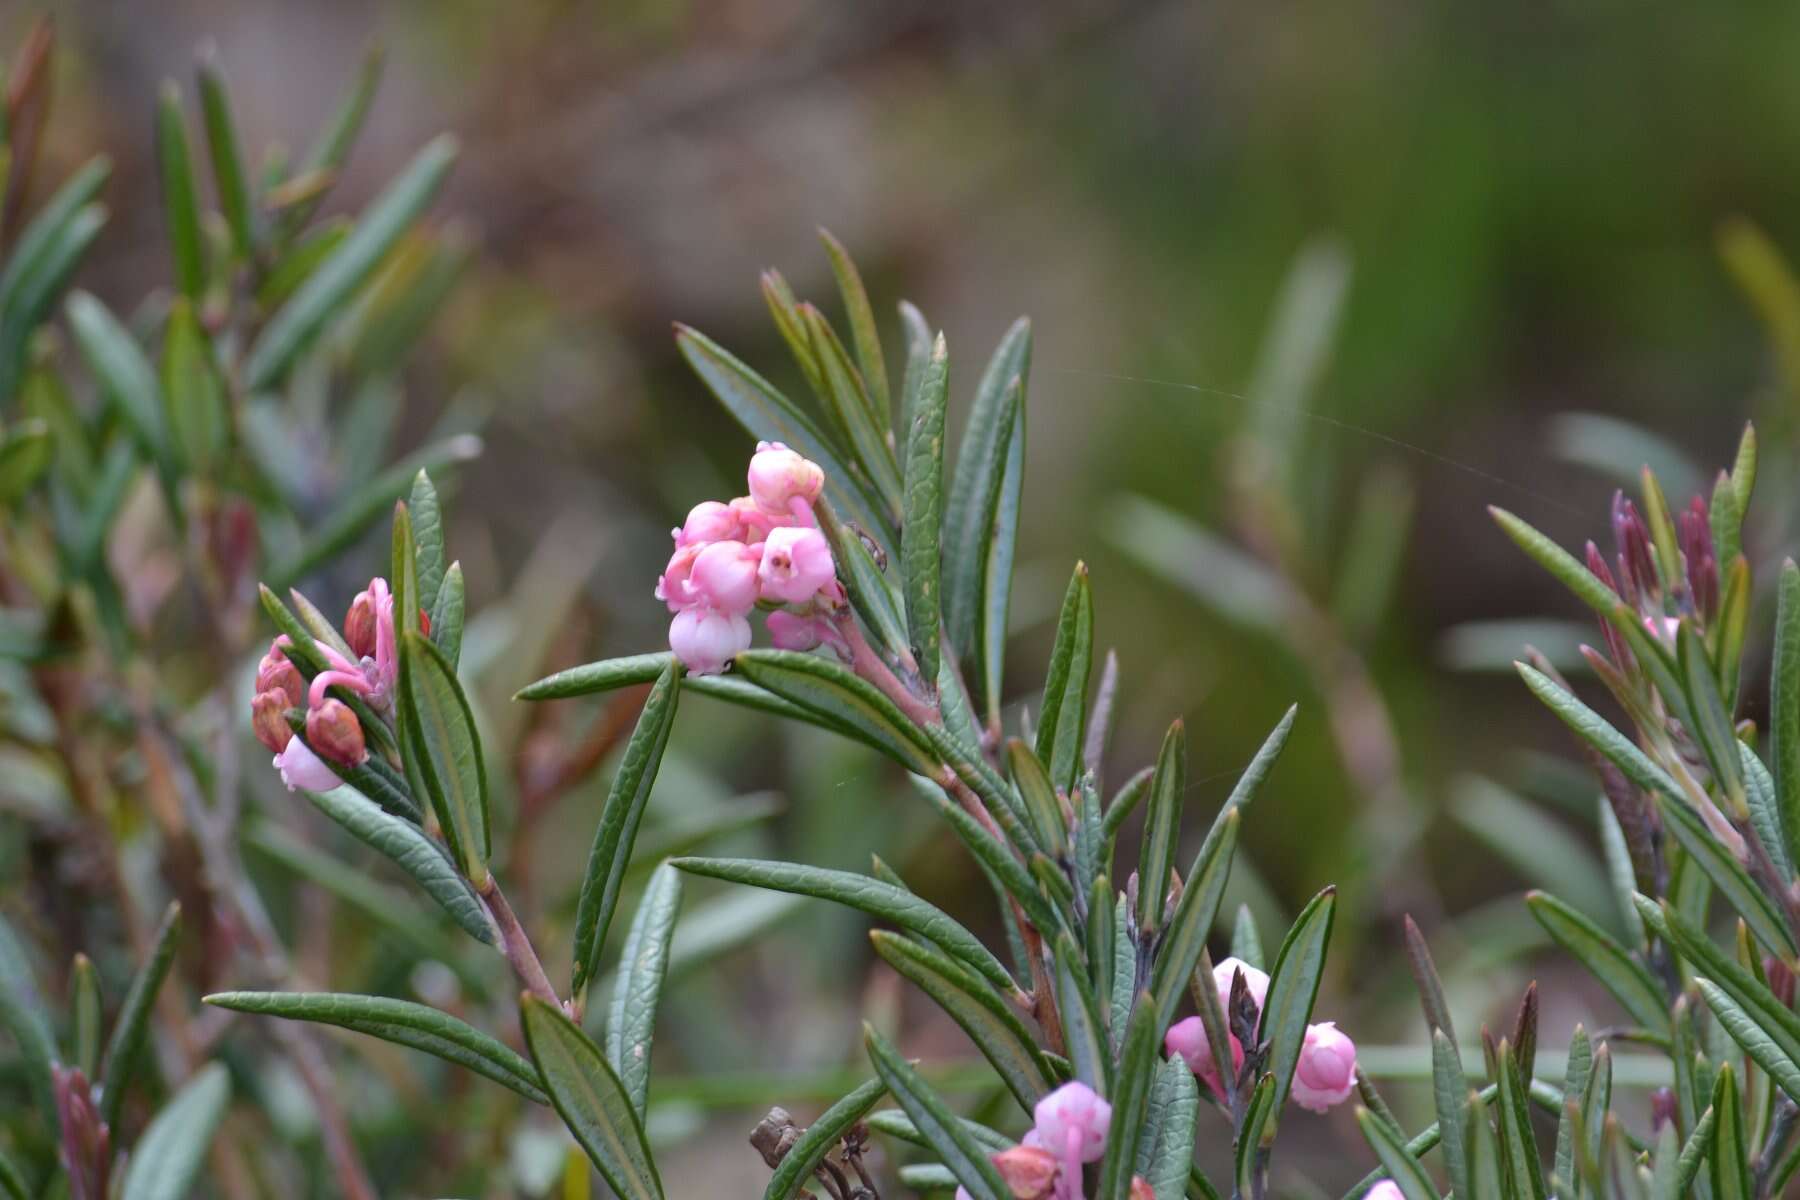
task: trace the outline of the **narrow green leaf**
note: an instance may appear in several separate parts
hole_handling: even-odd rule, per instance
[[[1608,615],[1619,601],[1619,596],[1575,558],[1542,533],[1506,510],[1490,506],[1489,513],[1507,535],[1513,539],[1525,552],[1566,586],[1581,600],[1603,616]]]
[[[1650,1189],[1650,1200],[1680,1200],[1681,1192],[1678,1187],[1680,1143],[1677,1129],[1673,1121],[1665,1123],[1658,1135],[1652,1162],[1652,1179]]]
[[[186,1200],[192,1196],[215,1132],[226,1111],[230,1096],[230,1076],[224,1064],[210,1063],[200,1069],[164,1106],[138,1140],[129,1159],[119,1193],[121,1200]]]
[[[828,540],[839,579],[858,615],[875,635],[878,643],[893,654],[908,653],[909,642],[901,601],[862,538],[844,523],[829,500],[822,499],[816,510],[820,528]]]
[[[1658,795],[1657,807],[1666,827],[1763,943],[1773,951],[1791,957],[1796,953],[1795,942],[1782,914],[1775,904],[1751,878],[1729,849],[1718,841],[1693,810],[1680,800]]]
[[[117,1127],[127,1086],[130,1082],[148,1034],[150,1017],[156,998],[171,969],[181,929],[181,905],[173,901],[165,911],[153,939],[150,956],[134,976],[116,1018],[102,1058],[100,1081],[100,1117],[108,1126]]]
[[[1138,1154],[1138,1140],[1144,1131],[1155,1074],[1160,1063],[1157,1052],[1163,1028],[1157,1019],[1154,1004],[1146,992],[1137,995],[1121,1051],[1118,1069],[1109,1097],[1113,1111],[1112,1129],[1100,1167],[1097,1200],[1127,1200]]]
[[[809,1181],[812,1173],[856,1123],[863,1119],[888,1090],[885,1082],[878,1078],[864,1084],[835,1103],[810,1125],[789,1148],[776,1169],[764,1194],[764,1200],[789,1200]]]
[[[643,893],[623,947],[605,1029],[605,1048],[641,1119],[646,1113],[655,1018],[668,965],[670,943],[681,897],[681,875],[666,863],[657,867]]]
[[[1062,1020],[1066,1049],[1076,1079],[1102,1094],[1109,1093],[1113,1061],[1101,1012],[1078,949],[1069,932],[1061,931],[1056,934],[1053,944],[1057,1010]],[[1130,1017],[1127,1009],[1125,1022],[1118,1022],[1121,1039]]]
[[[1444,1031],[1453,1050],[1456,1046],[1454,1029],[1449,1006],[1444,994],[1443,986],[1426,940],[1409,914],[1403,921],[1403,934],[1405,950],[1410,970],[1420,997],[1428,1029]],[[1460,1087],[1456,1093],[1456,1102],[1461,1104],[1463,1091]]]
[[[1554,1161],[1555,1178],[1572,1187],[1577,1179],[1576,1110],[1572,1105],[1565,1105],[1563,1113],[1559,1116]],[[1593,1062],[1592,1044],[1584,1028],[1578,1024],[1572,1037],[1565,1074],[1563,1096],[1580,1096],[1586,1093]]]
[[[1750,746],[1734,738],[1741,761],[1749,821],[1783,879],[1793,879],[1794,871],[1789,856],[1773,779],[1769,770]]]
[[[1722,566],[1734,562],[1741,552],[1741,529],[1743,513],[1738,504],[1737,494],[1729,474],[1721,471],[1716,480],[1709,506],[1710,523],[1716,562]]]
[[[1180,831],[1180,811],[1186,793],[1188,770],[1185,724],[1178,718],[1168,729],[1159,754],[1150,793],[1140,854],[1137,922],[1140,929],[1152,934],[1161,928]]]
[[[42,420],[28,419],[15,423],[0,443],[0,505],[11,505],[23,497],[45,474],[55,459],[56,447],[50,427]]]
[[[1230,872],[1240,819],[1237,808],[1222,808],[1186,875],[1182,895],[1168,924],[1150,981],[1160,1025],[1165,1028],[1172,1021],[1182,991],[1204,952],[1206,939],[1213,927]]]
[[[358,839],[392,860],[453,918],[458,926],[482,943],[495,944],[497,940],[493,925],[477,893],[435,841],[413,823],[385,811],[355,788],[346,785],[324,793],[304,793],[316,807]]]
[[[1226,808],[1236,808],[1250,802],[1266,779],[1285,746],[1297,716],[1298,705],[1291,705],[1268,735],[1240,776],[1226,802]]]
[[[1442,1136],[1445,1164],[1453,1194],[1464,1197],[1470,1196],[1471,1174],[1468,1151],[1467,1108],[1468,1087],[1458,1051],[1445,1027],[1432,1028],[1433,1096]],[[1476,1119],[1485,1122],[1485,1116],[1477,1112]]]
[[[161,368],[162,396],[167,405],[166,427],[170,430],[173,446],[181,461],[200,473],[208,471],[230,438],[230,416],[224,388],[214,368],[211,349],[190,301],[183,297],[174,301],[169,311]]]
[[[180,90],[173,82],[165,82],[159,93],[155,123],[155,141],[165,218],[179,290],[191,300],[197,300],[205,286],[206,273],[195,184]]]
[[[429,1054],[482,1075],[537,1103],[549,1103],[535,1065],[499,1041],[455,1017],[420,1003],[386,997],[346,993],[237,991],[206,995],[204,1003],[238,1012],[335,1026]]]
[[[1539,890],[1526,893],[1527,908],[1545,931],[1588,969],[1615,997],[1635,1022],[1654,1032],[1668,1034],[1667,1001],[1662,989],[1650,972],[1606,932],[1562,901]]]
[[[979,682],[979,698],[985,709],[989,730],[1000,729],[1004,666],[1017,539],[1021,522],[1026,428],[1022,382],[1009,389],[1001,427],[1004,450],[1002,471],[994,485],[992,512],[980,559],[979,601],[976,607],[976,629],[971,650],[964,652],[958,642],[958,652],[971,653],[980,669],[973,675]]]
[[[558,1008],[528,993],[521,997],[521,1017],[528,1050],[540,1073],[544,1088],[568,1129],[621,1200],[662,1200],[662,1186],[645,1133],[624,1087],[594,1042]]]
[[[1257,1192],[1257,1162],[1263,1146],[1263,1138],[1277,1110],[1274,1099],[1275,1083],[1273,1076],[1263,1074],[1257,1081],[1252,1090],[1234,1142],[1234,1175],[1237,1197],[1254,1196]]]
[[[1641,951],[1647,949],[1647,941],[1633,898],[1639,885],[1626,836],[1608,798],[1603,794],[1596,799],[1598,829],[1608,876],[1622,923],[1627,932],[1628,950]]]
[[[164,462],[166,441],[162,420],[164,403],[154,369],[133,336],[99,300],[86,292],[76,291],[67,300],[66,311],[74,341],[99,382],[103,392],[151,456]]]
[[[265,391],[278,385],[296,358],[314,341],[325,324],[361,289],[394,245],[431,202],[447,174],[457,152],[455,139],[443,134],[421,150],[395,180],[369,206],[349,236],[274,315],[251,348],[245,363],[245,384],[253,391]]]
[[[1717,681],[1701,635],[1690,621],[1683,620],[1677,631],[1677,655],[1683,684],[1690,709],[1698,719],[1697,727],[1688,730],[1700,744],[1716,783],[1724,793],[1728,811],[1735,819],[1742,820],[1747,814],[1741,759],[1730,717],[1719,694]]]
[[[436,608],[448,561],[442,510],[436,489],[426,471],[420,470],[412,479],[408,501],[415,547],[420,607],[429,615]]]
[[[807,711],[817,713],[836,725],[850,725],[908,769],[932,779],[939,775],[939,760],[920,730],[879,690],[835,662],[810,654],[776,650],[750,650],[733,659],[735,668],[745,679]]]
[[[1270,1043],[1269,1071],[1275,1080],[1274,1109],[1278,1113],[1286,1102],[1321,978],[1335,914],[1335,888],[1329,886],[1315,896],[1297,918],[1277,952],[1259,1025],[1259,1038]]]
[[[841,243],[826,230],[820,229],[819,234],[825,246],[844,303],[858,365],[871,406],[870,415],[883,429],[892,422],[889,381],[873,311],[859,271]]]
[[[937,679],[942,615],[940,543],[944,497],[944,448],[949,368],[946,344],[939,334],[908,433],[904,494],[905,510],[901,541],[901,556],[910,644],[922,676],[931,682]]]
[[[0,399],[15,396],[19,380],[23,375],[32,334],[45,321],[83,256],[98,236],[107,219],[107,210],[98,202],[81,206],[67,221],[53,231],[40,252],[28,259],[23,238],[8,260],[7,267],[32,261],[33,267],[16,275],[10,282],[0,273]]]
[[[254,252],[255,232],[249,185],[245,174],[226,87],[215,55],[204,51],[197,73],[202,112],[217,195],[231,233],[234,252],[240,260],[248,260]]]
[[[983,825],[940,788],[934,786],[920,789],[928,795],[935,809],[971,853],[992,875],[1009,896],[1020,905],[1028,919],[1047,937],[1067,923],[1045,895],[1059,884],[1065,891],[1070,885],[1061,870],[1040,854],[1033,859],[1049,866],[1048,887],[1034,877],[1005,844],[989,833]]]
[[[572,996],[580,998],[599,969],[600,960],[639,829],[675,719],[680,693],[681,668],[671,661],[650,691],[614,779],[601,815],[580,888],[575,927]]]
[[[990,984],[951,958],[913,940],[890,932],[877,930],[869,935],[877,955],[932,999],[966,1033],[1027,1112],[1055,1086],[1055,1074],[1016,1012]]]
[[[1695,981],[1709,1007],[1732,1038],[1755,1063],[1768,1073],[1770,1079],[1791,1097],[1800,1096],[1800,1061],[1790,1055],[1783,1045],[1789,1042],[1788,1031],[1772,1027],[1766,1016],[1756,1015],[1737,1003],[1718,984],[1698,976]]]
[[[42,206],[13,243],[0,267],[0,324],[21,320],[30,309],[21,302],[26,292],[25,281],[35,276],[40,277],[57,261],[56,248],[95,199],[110,177],[111,161],[103,155],[85,162]],[[9,393],[0,388],[0,397]]]
[[[255,292],[256,303],[263,311],[273,311],[285,303],[335,252],[349,235],[354,225],[349,219],[340,217],[323,222],[298,238],[277,257]]]
[[[1019,990],[998,959],[969,932],[940,909],[901,888],[850,872],[764,860],[686,857],[670,860],[680,870],[754,887],[794,893],[833,901],[894,923],[930,941],[961,962],[970,966],[1007,997],[1017,997]]]
[[[931,1144],[902,1109],[892,1108],[869,1113],[866,1123],[872,1130],[926,1149],[931,1148]],[[1006,1149],[1015,1144],[1012,1139],[975,1121],[964,1119],[960,1122],[975,1141],[989,1151],[995,1152]]]
[[[1525,1088],[1518,1073],[1516,1060],[1508,1043],[1503,1040],[1500,1045],[1499,1085],[1497,1111],[1504,1168],[1511,1185],[1526,1200],[1547,1200],[1547,1190],[1531,1128]]]
[[[465,615],[465,590],[464,575],[459,561],[450,563],[438,592],[437,602],[431,612],[431,638],[454,668],[459,663]]]
[[[33,1200],[33,1195],[20,1168],[4,1153],[0,1153],[0,1196],[4,1196],[6,1200]]]
[[[1043,764],[1029,746],[1017,738],[1007,740],[1005,751],[1009,773],[1023,803],[1022,808],[1037,840],[1051,854],[1061,856],[1067,853],[1069,841],[1067,822],[1062,806]]]
[[[1387,1123],[1365,1108],[1358,1107],[1356,1117],[1360,1129],[1381,1163],[1388,1177],[1397,1187],[1406,1200],[1438,1200],[1437,1191],[1429,1175]]]
[[[1791,558],[1784,561],[1780,572],[1770,687],[1769,729],[1772,746],[1772,770],[1789,861],[1800,861],[1800,566]]]
[[[1147,1112],[1154,1121],[1155,1137],[1139,1139],[1136,1173],[1149,1183],[1155,1200],[1181,1200],[1192,1166],[1199,1103],[1198,1088],[1193,1074],[1178,1056],[1171,1056],[1157,1068]]]
[[[401,635],[399,682],[400,707],[411,734],[408,763],[418,767],[434,809],[465,875],[480,891],[488,881],[487,860],[490,853],[489,804],[484,760],[474,717],[453,667],[440,649],[411,628]],[[417,610],[410,605],[417,592],[404,591],[396,599],[397,610],[407,605],[416,628]]]
[[[1259,970],[1265,970],[1265,957],[1262,943],[1252,914],[1247,904],[1240,904],[1234,918],[1233,929],[1230,944],[1230,955]]]
[[[1010,1200],[1010,1190],[990,1161],[986,1150],[919,1075],[873,1027],[865,1023],[864,1038],[867,1051],[880,1077],[913,1124],[973,1200]]]
[[[1469,1136],[1467,1151],[1469,1166],[1469,1195],[1472,1200],[1512,1200],[1504,1188],[1500,1148],[1494,1131],[1478,1094],[1471,1092],[1466,1103],[1466,1125]]]
[[[1038,721],[1036,749],[1039,758],[1049,766],[1052,781],[1063,793],[1071,792],[1080,773],[1086,714],[1087,687],[1092,657],[1093,633],[1093,607],[1086,565],[1078,561],[1062,606]]]
[[[1712,1108],[1715,1114],[1715,1130],[1709,1158],[1711,1165],[1710,1176],[1715,1200],[1752,1200],[1759,1195],[1750,1168],[1744,1119],[1731,1063],[1725,1062],[1719,1064],[1712,1096]]]
[[[70,1016],[73,1064],[91,1080],[98,1078],[102,1041],[101,1027],[103,1004],[97,972],[91,960],[79,951],[74,957],[70,973]]]

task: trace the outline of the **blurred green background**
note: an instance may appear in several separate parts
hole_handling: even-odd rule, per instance
[[[1746,217],[1780,247],[1800,247],[1800,9],[1793,5],[1411,4],[1285,0],[1258,5],[1028,1],[843,5],[810,0],[559,3],[91,1],[53,5],[62,40],[47,180],[101,149],[116,161],[111,223],[81,282],[122,307],[167,276],[148,119],[160,80],[188,77],[196,46],[218,45],[246,143],[306,144],[371,41],[387,47],[388,78],[338,199],[354,207],[432,132],[454,130],[465,152],[437,213],[468,230],[477,253],[409,376],[402,440],[418,440],[441,406],[488,440],[454,487],[451,539],[469,572],[472,608],[501,604],[516,580],[562,579],[579,598],[542,653],[499,669],[512,687],[552,667],[659,645],[665,615],[650,593],[671,526],[694,500],[739,493],[749,445],[673,353],[669,321],[693,323],[786,386],[799,385],[756,291],[758,270],[778,266],[803,296],[831,297],[821,224],[852,248],[880,306],[908,297],[948,334],[958,402],[1014,316],[1034,320],[1026,505],[1010,679],[1030,705],[1063,582],[1076,557],[1094,569],[1099,641],[1122,660],[1122,715],[1107,768],[1114,784],[1150,758],[1169,718],[1185,713],[1196,749],[1192,837],[1289,702],[1302,706],[1292,745],[1244,831],[1250,863],[1233,886],[1271,924],[1334,879],[1354,898],[1321,1007],[1368,1044],[1417,1040],[1418,1023],[1395,949],[1399,911],[1416,910],[1477,1019],[1505,1023],[1524,979],[1543,979],[1547,1046],[1591,1014],[1595,995],[1552,956],[1509,958],[1539,941],[1515,897],[1521,886],[1581,878],[1593,858],[1588,783],[1536,753],[1564,754],[1556,723],[1502,670],[1521,638],[1466,623],[1577,612],[1490,524],[1482,506],[1503,503],[1569,545],[1602,533],[1619,469],[1678,445],[1709,479],[1755,414],[1775,473],[1790,426],[1767,331],[1719,255],[1723,223]],[[859,753],[693,700],[663,791],[776,792],[784,806],[763,847],[783,856],[858,868],[877,849],[925,892],[961,913],[986,912],[986,889],[893,775]],[[685,980],[671,997],[658,1066],[674,1074],[829,1067],[851,1055],[859,1011],[901,1005],[895,979],[869,969],[860,919],[807,907],[783,912],[775,939]],[[1240,578],[1123,499],[1135,494],[1212,531],[1326,613],[1323,642],[1217,596]],[[539,835],[537,894],[567,890],[605,780],[552,816],[567,837]],[[759,1168],[728,1112],[715,1139],[668,1170],[676,1195]],[[1361,1175],[1352,1122],[1314,1123],[1323,1186]],[[1253,400],[1280,391],[1296,412],[1271,493]],[[1268,350],[1284,294],[1332,311],[1335,322],[1295,318],[1317,355]],[[913,1053],[966,1055],[955,1031],[923,1025]],[[1792,549],[1768,524],[1749,539],[1754,567]],[[9,5],[0,44],[15,44],[30,13]],[[335,585],[377,568],[374,543]],[[1521,863],[1491,845],[1530,838]]]

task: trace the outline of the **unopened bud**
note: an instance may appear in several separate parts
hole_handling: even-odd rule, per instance
[[[91,1085],[81,1069],[52,1064],[51,1070],[54,1094],[62,1137],[62,1154],[68,1175],[68,1193],[72,1200],[105,1200],[111,1158],[109,1129],[95,1107]]]
[[[1617,594],[1619,590],[1617,583],[1603,556],[1594,542],[1590,539],[1585,547],[1586,564],[1590,572],[1610,589]]]
[[[1781,959],[1769,955],[1764,961],[1764,971],[1771,991],[1783,1006],[1791,1008],[1794,1004],[1796,978],[1794,973]]]
[[[1717,610],[1719,595],[1719,574],[1706,502],[1696,495],[1679,518],[1680,546],[1686,561],[1687,580],[1696,608],[1704,619],[1710,619]]]
[[[801,1132],[787,1111],[777,1106],[772,1108],[756,1125],[749,1136],[750,1143],[759,1153],[768,1167],[773,1168],[778,1166],[798,1139]]]
[[[377,632],[378,616],[376,600],[367,589],[356,595],[347,613],[343,628],[344,637],[353,654],[359,659],[374,656],[377,648]]]
[[[1658,1134],[1663,1128],[1676,1120],[1678,1109],[1676,1097],[1673,1091],[1667,1087],[1657,1087],[1650,1096],[1651,1112],[1651,1131],[1653,1135]]]
[[[321,758],[344,766],[357,767],[367,759],[367,752],[364,735],[357,717],[346,704],[334,698],[328,698],[308,712],[306,722],[307,741]]]
[[[253,731],[260,742],[273,753],[282,754],[293,734],[285,713],[294,705],[283,691],[276,689],[259,691],[252,699],[251,710]]]
[[[1133,1176],[1130,1186],[1129,1195],[1129,1200],[1156,1200],[1154,1191],[1150,1184],[1141,1176]]]
[[[1626,587],[1626,598],[1637,603],[1639,594],[1653,604],[1661,597],[1661,587],[1652,552],[1648,528],[1633,503],[1620,492],[1615,492],[1612,510],[1612,520],[1621,566],[1621,581]]]
[[[300,706],[303,702],[306,688],[305,681],[298,669],[287,657],[284,649],[278,639],[259,662],[256,684],[256,692],[279,691],[286,695],[288,706]]]
[[[1017,1145],[993,1155],[991,1160],[1015,1200],[1045,1200],[1052,1195],[1058,1168],[1057,1157],[1047,1149],[1036,1146]]]

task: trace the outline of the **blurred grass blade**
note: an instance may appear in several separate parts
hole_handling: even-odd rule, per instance
[[[932,999],[971,1039],[1027,1113],[1055,1084],[1056,1076],[1021,1020],[989,983],[952,959],[911,939],[877,929],[869,935],[876,953],[896,971]]]
[[[285,179],[291,181],[317,175],[323,182],[303,200],[295,203],[283,215],[282,234],[284,238],[307,223],[347,160],[366,119],[383,74],[386,53],[377,45],[366,52],[353,82],[305,155]]]
[[[12,246],[0,266],[0,322],[21,317],[20,300],[24,293],[24,281],[44,271],[55,259],[54,248],[99,193],[111,175],[111,161],[103,155],[89,160],[66,181],[43,205]]]
[[[314,806],[358,839],[394,862],[452,917],[456,924],[475,939],[487,944],[496,944],[496,934],[480,898],[438,844],[413,823],[385,811],[353,787],[345,786],[321,793],[304,793]]]
[[[1429,1175],[1416,1157],[1409,1153],[1401,1139],[1386,1122],[1367,1109],[1359,1107],[1356,1112],[1356,1119],[1364,1137],[1374,1151],[1387,1175],[1406,1200],[1438,1200],[1438,1193]]]
[[[1785,845],[1790,861],[1800,861],[1800,566],[1791,558],[1784,560],[1779,576],[1778,601],[1770,685],[1769,731],[1772,745],[1772,769],[1785,837]]]
[[[871,407],[870,415],[880,429],[888,428],[892,421],[890,387],[878,330],[871,305],[859,271],[842,244],[826,230],[820,228],[819,233],[828,255],[844,304],[859,369]]]
[[[281,306],[329,259],[348,237],[355,224],[347,218],[339,217],[323,222],[297,239],[277,257],[258,285],[255,294],[256,304],[265,311],[271,311]]]
[[[851,872],[764,860],[685,857],[672,860],[673,865],[689,873],[707,876],[754,887],[791,892],[836,902],[892,922],[924,938],[973,969],[1006,996],[1016,998],[1020,991],[997,958],[971,933],[938,908],[903,889]]]
[[[584,996],[588,983],[595,977],[644,813],[653,789],[678,708],[682,671],[672,660],[650,691],[608,793],[582,879],[576,913],[571,994],[578,999]]]
[[[427,1053],[480,1074],[534,1102],[546,1105],[549,1101],[532,1063],[494,1038],[451,1015],[419,1003],[385,997],[347,993],[238,991],[212,994],[203,999],[206,1004],[239,1012],[330,1025]]]
[[[401,635],[399,683],[400,706],[413,733],[413,749],[419,756],[418,764],[434,809],[467,878],[481,891],[488,879],[487,862],[490,851],[488,787],[482,749],[470,706],[453,667],[440,649],[412,629]],[[396,609],[407,606],[416,627],[417,609],[410,606],[417,593],[396,598]]]
[[[56,300],[73,275],[75,269],[104,226],[107,215],[105,207],[95,202],[82,207],[50,237],[31,272],[22,272],[10,285],[10,292],[0,285],[0,401],[10,401],[24,372],[32,333],[46,320]],[[10,262],[20,262],[24,257],[23,244],[13,255]]]
[[[1250,435],[1268,457],[1272,484],[1283,497],[1293,497],[1298,458],[1299,428],[1304,407],[1327,367],[1352,273],[1348,249],[1335,238],[1317,238],[1302,246],[1285,278],[1251,385]]]
[[[174,264],[176,283],[181,293],[192,301],[199,300],[206,283],[206,271],[195,182],[180,89],[172,82],[165,82],[159,93],[155,121],[155,145],[166,226]]]
[[[1180,811],[1187,790],[1188,750],[1184,723],[1178,718],[1168,729],[1160,750],[1150,791],[1140,855],[1137,924],[1140,930],[1152,935],[1162,927],[1180,831]]]
[[[216,55],[203,51],[197,74],[200,99],[215,185],[221,208],[231,232],[234,253],[240,260],[247,261],[254,255],[256,234],[248,181],[245,173],[227,91]]]
[[[1335,915],[1335,888],[1328,887],[1316,895],[1302,911],[1284,939],[1274,963],[1259,1027],[1259,1037],[1271,1044],[1268,1068],[1275,1082],[1274,1109],[1278,1113],[1286,1101],[1322,975]]]
[[[71,1030],[72,1064],[90,1079],[97,1079],[101,1053],[103,1004],[97,972],[91,960],[79,951],[74,957],[70,973],[69,1015]]]
[[[1068,931],[1060,931],[1053,940],[1056,1009],[1062,1021],[1067,1053],[1076,1079],[1103,1095],[1110,1094],[1113,1062],[1100,1009],[1078,949]]]
[[[166,404],[166,420],[174,452],[190,470],[207,474],[229,441],[231,417],[224,388],[215,369],[210,343],[196,316],[192,303],[183,296],[172,303],[167,321],[161,366],[162,397]]]
[[[0,505],[15,504],[42,479],[54,461],[56,449],[50,427],[41,420],[29,419],[14,423],[0,444]]]
[[[936,683],[940,650],[941,603],[941,558],[940,543],[944,497],[944,448],[949,366],[945,341],[939,334],[908,433],[901,549],[909,638],[922,678]]]
[[[1750,1168],[1742,1108],[1731,1063],[1725,1062],[1719,1065],[1712,1097],[1712,1108],[1715,1115],[1714,1137],[1710,1154],[1712,1187],[1715,1200],[1752,1200],[1760,1194]]]
[[[917,729],[884,694],[840,665],[814,655],[780,650],[753,650],[739,654],[734,660],[735,669],[747,680],[836,725],[850,724],[902,765],[931,779],[940,775],[939,759]]]
[[[605,1050],[614,1065],[641,1119],[646,1113],[655,1020],[668,965],[670,944],[681,898],[681,873],[664,863],[656,868],[640,899],[622,951],[605,1030]]]
[[[216,1129],[226,1113],[231,1091],[229,1072],[221,1062],[204,1065],[161,1109],[139,1139],[128,1162],[119,1193],[121,1200],[186,1200],[193,1195]]]
[[[1072,793],[1080,770],[1086,717],[1087,689],[1092,660],[1094,614],[1086,564],[1078,561],[1062,605],[1039,714],[1035,749],[1040,760],[1047,764],[1053,784],[1064,794]]]
[[[1527,893],[1526,906],[1542,928],[1589,971],[1609,991],[1637,1024],[1665,1036],[1669,1033],[1667,1005],[1664,991],[1647,969],[1606,932],[1564,902],[1539,890]]]
[[[764,1193],[764,1200],[790,1200],[802,1186],[808,1183],[813,1172],[850,1129],[863,1119],[888,1090],[885,1082],[878,1078],[864,1084],[835,1103],[809,1125],[787,1150]]]
[[[442,509],[436,489],[426,471],[422,469],[413,476],[408,499],[408,510],[411,515],[417,567],[420,607],[428,614],[435,611],[446,568],[447,558]]]
[[[1112,1132],[1101,1160],[1097,1200],[1127,1200],[1139,1152],[1139,1141],[1146,1128],[1153,1083],[1160,1063],[1157,1053],[1163,1031],[1148,993],[1138,993],[1121,1050],[1119,1064],[1109,1096],[1113,1112]]]
[[[871,1025],[864,1023],[864,1041],[870,1058],[883,1082],[933,1151],[943,1160],[958,1184],[968,1192],[972,1200],[1010,1200],[1011,1192],[988,1157],[988,1150],[976,1139],[918,1074]]]
[[[117,1127],[127,1088],[148,1035],[150,1017],[158,994],[171,969],[181,929],[181,905],[173,901],[165,911],[153,940],[149,957],[135,975],[117,1015],[103,1055],[100,1079],[100,1117],[108,1126]]]
[[[254,392],[274,388],[333,315],[338,314],[372,274],[397,241],[428,206],[444,180],[457,153],[455,139],[443,134],[428,144],[366,210],[351,233],[272,317],[250,350],[244,366],[246,386]]]
[[[1160,1025],[1165,1028],[1172,1019],[1182,991],[1200,958],[1214,924],[1233,861],[1240,816],[1236,808],[1226,807],[1220,812],[1185,877],[1182,894],[1166,930],[1150,981]],[[1329,911],[1325,919],[1329,928]]]
[[[1172,1056],[1158,1066],[1147,1112],[1155,1121],[1155,1137],[1139,1140],[1136,1171],[1151,1187],[1154,1200],[1182,1200],[1192,1164],[1199,1102],[1198,1088],[1193,1074],[1178,1056]]]
[[[528,993],[521,998],[521,1018],[528,1050],[540,1073],[544,1087],[568,1129],[621,1200],[662,1200],[663,1189],[646,1136],[623,1085],[591,1039],[557,1008]]]
[[[77,291],[68,298],[66,310],[74,340],[100,384],[102,391],[148,452],[159,462],[166,462],[166,444],[162,420],[164,405],[155,371],[134,337],[99,300],[87,293]]]

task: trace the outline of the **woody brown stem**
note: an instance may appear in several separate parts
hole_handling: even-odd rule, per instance
[[[551,1005],[560,1007],[561,1003],[529,938],[494,877],[490,874],[480,892],[502,938],[502,949],[517,976],[530,992]]]

